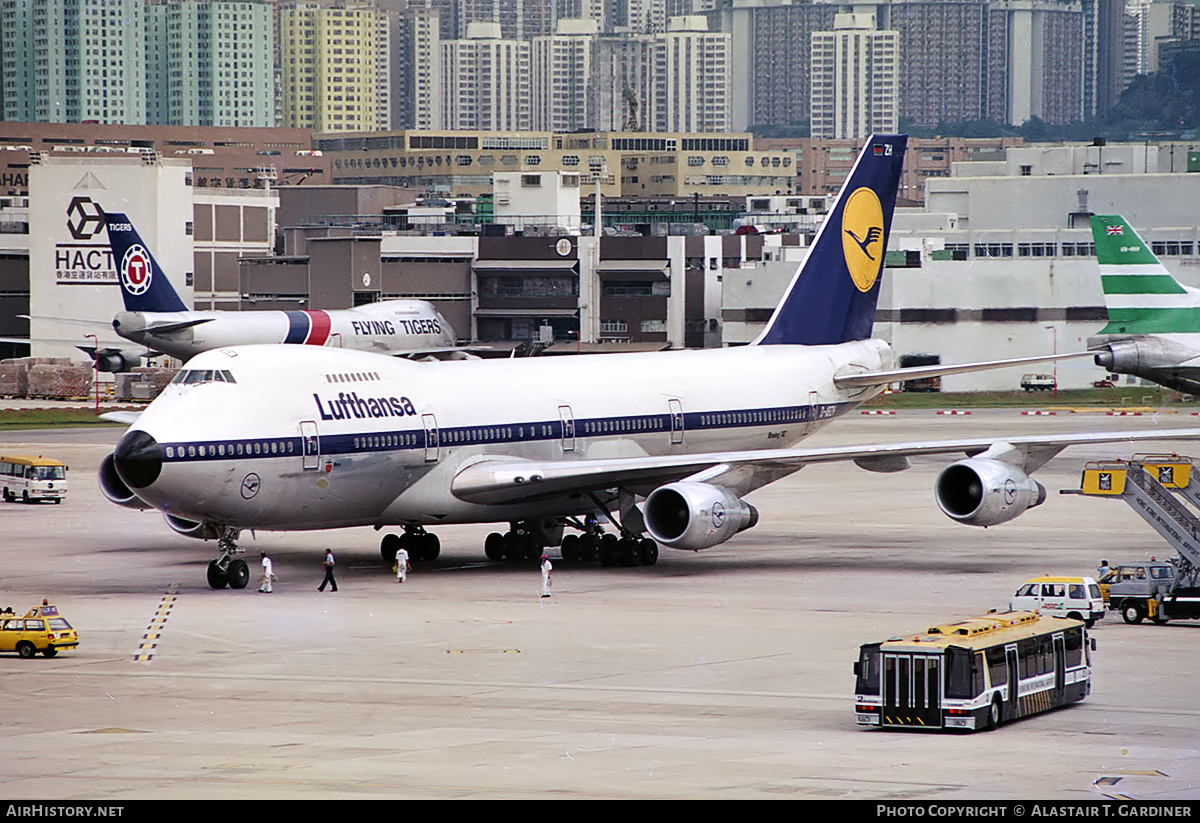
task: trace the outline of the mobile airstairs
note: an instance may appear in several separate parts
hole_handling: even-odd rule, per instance
[[[1062,490],[1062,494],[1076,494],[1109,499],[1122,499],[1174,548],[1179,556],[1170,561],[1171,568],[1156,582],[1154,573],[1147,575],[1141,564],[1121,565],[1120,574],[1112,574],[1112,585],[1102,585],[1106,600],[1129,622],[1139,622],[1147,616],[1160,623],[1171,617],[1200,618],[1200,515],[1200,484],[1191,458],[1177,454],[1161,455],[1138,455],[1129,460],[1104,460],[1085,464],[1080,489]]]

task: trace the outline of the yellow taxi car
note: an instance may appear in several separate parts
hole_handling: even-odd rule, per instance
[[[76,648],[79,644],[77,631],[60,615],[57,607],[44,602],[40,607],[33,608],[22,617],[16,616],[10,609],[0,613],[0,652],[16,652],[21,658],[33,658],[39,651],[47,657],[54,657],[59,650]]]

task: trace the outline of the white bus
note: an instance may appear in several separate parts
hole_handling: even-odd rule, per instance
[[[44,500],[52,500],[59,504],[67,493],[66,465],[57,460],[40,457],[13,455],[0,455],[0,494],[5,502],[12,502],[18,499],[26,503]]]
[[[993,613],[862,646],[854,669],[856,676],[856,717],[858,724],[892,728],[991,730],[1002,723],[1082,700],[1091,690],[1090,651],[1086,625],[1080,621],[1019,612]]]

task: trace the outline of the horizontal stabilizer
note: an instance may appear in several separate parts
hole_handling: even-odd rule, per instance
[[[138,331],[146,333],[159,334],[168,334],[192,328],[205,323],[211,322],[216,317],[203,317],[183,321],[171,322],[158,322],[149,324]]]

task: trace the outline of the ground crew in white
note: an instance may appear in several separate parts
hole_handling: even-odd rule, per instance
[[[550,595],[552,565],[547,555],[541,556],[541,566],[542,582],[541,597],[549,597]]]
[[[409,556],[406,549],[401,548],[397,551],[396,560],[396,567],[397,583],[405,583],[409,562]]]
[[[264,551],[261,555],[262,574],[261,572],[259,593],[272,593],[272,582],[277,579],[273,572],[273,565],[271,560]]]

